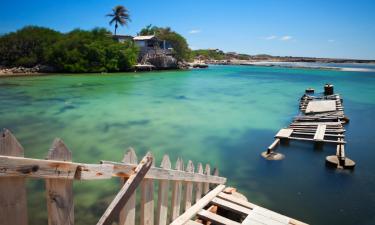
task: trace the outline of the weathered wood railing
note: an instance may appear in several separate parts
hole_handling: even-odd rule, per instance
[[[120,178],[122,185],[132,174],[137,165],[137,157],[132,147],[127,151],[121,163],[106,161],[102,161],[98,164],[89,164],[72,162],[72,154],[60,138],[54,140],[45,160],[41,159],[24,158],[24,149],[10,131],[4,130],[0,138],[0,225],[23,225],[28,224],[25,178],[40,178],[45,179],[49,225],[57,225],[62,224],[67,225],[74,224],[73,180],[82,180],[109,179],[116,177]],[[204,172],[202,164],[199,162],[195,171],[193,162],[189,160],[185,170],[183,160],[179,158],[173,170],[169,157],[164,155],[160,168],[154,165],[147,173],[140,186],[140,225],[164,225],[171,222],[209,191],[211,185],[225,184],[226,178],[218,177],[218,170],[214,169],[211,175],[210,165],[206,164]],[[136,191],[120,211],[118,224],[134,225],[136,221]],[[156,211],[154,213],[154,203],[156,199],[154,195],[154,181],[158,181],[158,192]],[[171,188],[171,207],[169,207],[169,192]]]

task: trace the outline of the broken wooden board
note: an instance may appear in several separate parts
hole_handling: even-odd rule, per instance
[[[334,100],[321,100],[319,101],[310,101],[307,106],[305,113],[316,113],[325,112],[336,111],[336,101]]]
[[[285,128],[280,130],[279,131],[275,136],[275,138],[289,138],[293,132],[293,129],[289,129]]]

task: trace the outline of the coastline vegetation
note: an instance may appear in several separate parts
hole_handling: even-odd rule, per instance
[[[67,33],[61,33],[48,28],[33,26],[29,26],[0,37],[0,65],[8,67],[15,67],[19,66],[26,67],[32,67],[38,65],[48,66],[50,71],[75,73],[78,72],[113,72],[130,70],[136,62],[138,55],[138,49],[133,42],[119,43],[112,39],[110,32],[102,28],[97,28],[87,31],[77,29]]]

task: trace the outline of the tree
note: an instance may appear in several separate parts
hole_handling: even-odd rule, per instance
[[[9,66],[7,67],[16,66],[32,67],[38,64],[46,64],[45,52],[46,52],[48,48],[58,41],[62,36],[62,34],[58,32],[51,29],[41,27],[33,26],[28,26],[14,32],[10,33],[0,36],[0,65]]]
[[[122,26],[126,25],[131,21],[130,17],[129,12],[124,6],[118,5],[112,9],[112,13],[105,15],[112,18],[109,23],[111,26],[114,22],[115,24],[115,34],[116,36],[118,25],[119,24]]]

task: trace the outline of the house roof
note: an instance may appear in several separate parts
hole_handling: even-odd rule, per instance
[[[134,37],[130,35],[112,35],[113,38],[127,38],[131,39]]]
[[[139,40],[148,40],[156,38],[155,35],[148,35],[146,36],[137,36],[132,39],[136,41]]]

